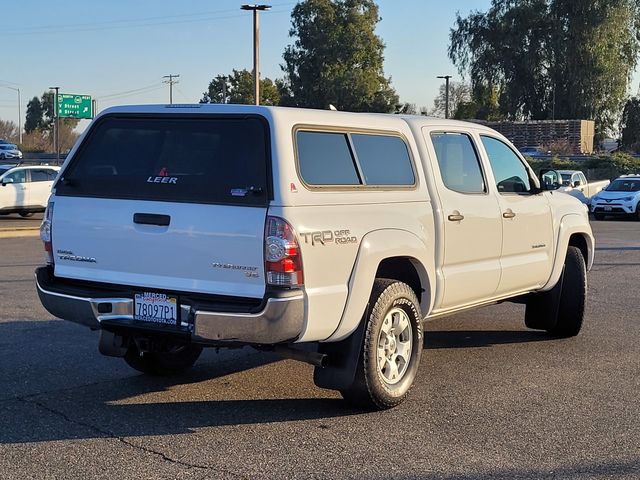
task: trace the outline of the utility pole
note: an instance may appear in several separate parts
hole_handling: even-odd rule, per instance
[[[178,83],[178,80],[173,80],[180,77],[180,75],[178,74],[169,74],[171,75],[166,75],[161,78],[169,79],[162,82],[165,83],[169,84],[170,94],[170,104],[174,103],[173,102],[173,97],[172,93],[174,84]]]
[[[243,4],[241,7],[242,10],[249,10],[253,11],[253,64],[254,86],[254,93],[255,105],[260,105],[260,89],[259,82],[260,78],[259,65],[259,11],[265,11],[270,9],[271,5],[257,4]]]
[[[452,77],[451,75],[446,75],[444,76],[439,76],[436,78],[441,79],[445,79],[445,118],[448,119],[449,117],[449,82]]]
[[[225,104],[227,103],[227,78],[228,77],[224,76],[222,78],[223,81],[222,86],[222,103]]]
[[[8,89],[10,89],[17,92],[18,98],[18,117],[19,139],[19,143],[22,144],[23,140],[22,124],[21,113],[21,92],[19,88],[15,87],[2,85],[4,87]]]
[[[58,166],[60,163],[60,157],[59,134],[59,124],[58,105],[58,101],[59,91],[60,87],[56,86],[57,87],[49,87],[50,90],[55,90],[54,103],[53,107],[54,121],[55,146],[56,156],[56,162]]]

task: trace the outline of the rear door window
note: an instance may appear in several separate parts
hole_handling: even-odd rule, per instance
[[[233,204],[256,206],[266,206],[268,201],[268,136],[266,122],[256,117],[223,117],[203,116],[181,117],[163,116],[159,117],[118,115],[106,117],[94,125],[56,187],[57,194],[64,195],[196,203]]]
[[[487,192],[479,158],[470,137],[466,134],[443,132],[441,133],[432,133],[431,137],[443,182],[448,189],[459,193],[470,194],[478,194]]]
[[[43,182],[52,181],[53,179],[50,175],[51,170],[47,169],[31,169],[30,174],[31,172],[31,182]]]

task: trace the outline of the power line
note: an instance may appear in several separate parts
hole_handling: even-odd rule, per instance
[[[141,88],[140,88],[109,94],[103,95],[95,98],[99,100],[103,100],[112,98],[117,97],[128,96],[129,94],[133,94],[142,93],[146,90],[156,90],[163,87],[161,83],[155,83]]]
[[[240,14],[219,16],[219,13],[224,13],[232,11],[230,10],[196,14],[177,15],[158,17],[150,17],[141,19],[123,20],[116,20],[108,22],[99,22],[79,24],[63,25],[51,25],[36,27],[29,27],[9,29],[2,29],[0,36],[33,35],[64,33],[71,33],[133,28],[179,24],[206,22],[244,17]],[[164,19],[174,19],[177,17],[187,17],[184,19],[178,20],[156,21]],[[288,12],[288,9],[283,9],[273,13],[283,13]],[[289,5],[293,5],[293,3],[279,4],[280,7]]]
[[[121,99],[131,97],[142,95],[158,91],[164,88],[164,85],[159,85],[154,88],[138,92],[135,92],[116,96],[112,96],[108,98],[95,98],[101,102],[109,103],[116,102]]]

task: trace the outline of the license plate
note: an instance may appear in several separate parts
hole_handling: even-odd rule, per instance
[[[177,324],[177,298],[160,293],[145,292],[143,293],[136,293],[134,297],[134,320],[165,324]]]
[[[604,206],[604,211],[612,211],[612,207],[608,206]]]

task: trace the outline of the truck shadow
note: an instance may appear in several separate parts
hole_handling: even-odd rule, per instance
[[[164,436],[196,432],[204,428],[303,421],[306,427],[323,428],[323,420],[365,414],[362,410],[352,408],[334,392],[318,389],[312,383],[312,367],[298,362],[283,361],[275,355],[247,349],[236,351],[206,352],[193,369],[184,375],[172,377],[151,377],[139,374],[127,367],[121,359],[103,357],[97,352],[97,334],[65,321],[0,322],[0,417],[0,444],[60,441],[75,439]],[[455,349],[550,340],[544,333],[529,331],[465,331],[426,331],[427,349]]]
[[[103,357],[98,353],[95,333],[65,322],[47,321],[0,323],[0,366],[0,444],[41,442],[88,438],[114,438],[192,433],[198,429],[232,425],[261,424],[316,420],[355,415],[364,412],[352,408],[335,394],[313,387],[311,366],[297,362],[282,362],[280,357],[248,349],[205,353],[192,370],[183,375],[170,377],[152,377],[139,374],[125,365],[122,359]],[[70,349],[71,344],[80,346],[74,350]],[[11,357],[11,364],[5,363]]]
[[[515,331],[497,330],[461,330],[433,331],[425,330],[424,335],[425,340],[424,345],[425,349],[440,349],[473,348],[490,347],[496,345],[551,341],[555,339],[544,332],[540,331],[519,330]]]

